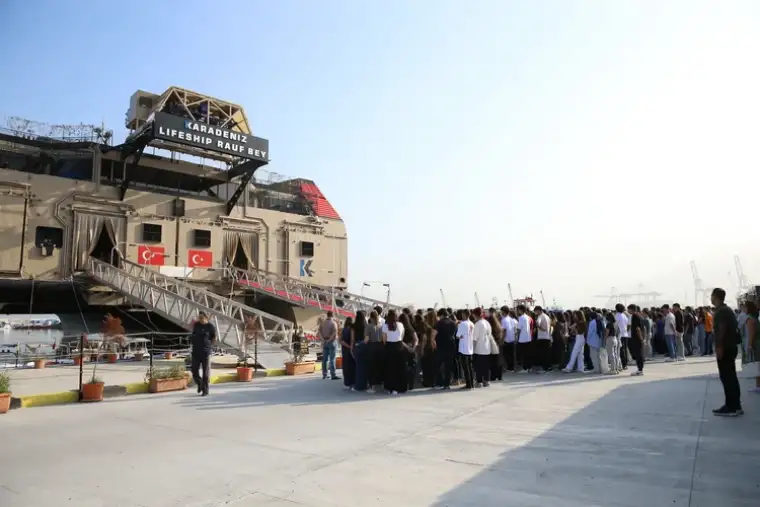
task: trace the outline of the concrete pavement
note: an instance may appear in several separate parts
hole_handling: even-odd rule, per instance
[[[511,376],[508,381],[470,392],[417,391],[397,397],[344,392],[339,381],[324,380],[317,376],[261,378],[250,384],[215,385],[209,398],[197,397],[193,391],[112,399],[94,405],[69,405],[15,411],[0,417],[0,504],[4,507],[137,507],[433,506],[566,507],[747,507],[760,505],[760,476],[757,463],[760,452],[760,395],[746,393],[750,380],[742,382],[746,416],[735,419],[715,418],[709,411],[722,403],[722,390],[711,359],[695,359],[685,363],[648,365],[646,376],[638,378],[567,375]]]

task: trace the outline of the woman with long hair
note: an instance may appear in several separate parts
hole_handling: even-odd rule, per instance
[[[393,396],[406,391],[407,386],[406,375],[406,366],[407,362],[406,351],[403,341],[405,330],[404,326],[398,320],[397,312],[393,309],[388,312],[385,323],[382,327],[382,334],[384,346],[384,385],[386,390]]]
[[[578,310],[573,313],[573,322],[571,328],[575,335],[575,339],[573,348],[569,362],[563,371],[567,373],[572,372],[575,367],[581,373],[585,371],[584,364],[584,354],[586,327],[586,320],[583,312]]]
[[[419,341],[414,327],[412,324],[412,318],[409,313],[402,313],[399,318],[399,323],[405,330],[402,340],[404,347],[404,351],[406,358],[405,378],[406,380],[406,390],[414,390],[417,373],[417,360],[416,351]]]
[[[424,330],[422,334],[417,333],[421,340],[420,346],[421,358],[422,380],[423,387],[434,387],[436,382],[436,368],[438,361],[436,354],[437,349],[435,340],[437,319],[435,311],[432,310],[427,312],[423,318]]]
[[[345,389],[353,389],[355,382],[355,362],[353,354],[352,342],[353,326],[353,320],[351,317],[347,317],[341,330],[340,337],[342,364],[342,370]]]
[[[492,351],[489,359],[490,375],[490,379],[494,381],[503,379],[503,359],[504,337],[503,329],[497,316],[496,310],[492,309],[488,315],[488,321],[491,327],[493,337],[498,347],[498,351]]]
[[[368,364],[367,351],[368,339],[366,335],[366,330],[367,324],[364,311],[358,311],[353,326],[351,339],[354,352],[355,366],[355,380],[354,389],[358,391],[366,391],[368,384]]]
[[[367,369],[368,392],[374,392],[376,386],[381,386],[383,383],[383,359],[382,326],[378,312],[374,310],[370,312],[369,320],[365,328],[365,338],[366,344],[365,353]]]

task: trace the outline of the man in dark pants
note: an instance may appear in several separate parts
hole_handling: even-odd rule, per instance
[[[438,377],[435,383],[444,389],[450,389],[452,377],[452,369],[456,352],[456,334],[457,328],[456,324],[449,316],[445,309],[438,310],[439,319],[435,326],[436,356]]]
[[[720,379],[723,385],[725,398],[725,403],[723,407],[712,411],[717,416],[735,417],[743,414],[740,397],[740,388],[736,372],[736,360],[738,352],[738,346],[741,342],[736,315],[724,302],[726,294],[725,290],[716,287],[712,293],[711,298],[712,304],[716,309],[714,313],[714,344]]]
[[[638,376],[643,375],[644,361],[644,338],[642,318],[640,312],[640,307],[632,304],[628,306],[628,312],[631,316],[630,323],[630,337],[628,341],[628,346],[637,367],[637,371],[631,373],[632,376]]]
[[[204,312],[200,312],[198,318],[193,327],[192,335],[191,339],[192,343],[191,372],[199,393],[202,393],[205,397],[209,392],[210,360],[211,351],[216,339],[216,328],[208,321],[208,317]],[[203,378],[199,374],[199,370],[203,368]]]

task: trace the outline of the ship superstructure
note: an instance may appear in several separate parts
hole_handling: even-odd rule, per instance
[[[308,327],[310,320],[329,308],[344,316],[385,303],[347,293],[347,233],[341,217],[313,180],[259,175],[270,159],[269,141],[254,134],[244,109],[236,104],[174,86],[159,94],[137,91],[131,99],[125,122],[131,133],[123,144],[114,145],[109,132],[81,125],[77,135],[56,135],[33,128],[20,128],[18,121],[0,133],[0,208],[3,233],[0,237],[0,277],[8,279],[66,280],[73,276],[88,280],[96,296],[102,299],[106,293],[144,306],[186,326],[198,311],[210,311],[232,345],[239,338],[241,324],[246,317],[260,318],[267,329],[286,336],[297,322]]]

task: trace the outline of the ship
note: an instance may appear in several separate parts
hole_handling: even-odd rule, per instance
[[[260,350],[278,363],[297,325],[311,331],[320,317],[330,310],[338,318],[354,317],[358,311],[395,308],[389,301],[374,300],[349,291],[348,238],[343,218],[313,180],[301,177],[288,178],[265,172],[270,160],[269,140],[256,134],[242,105],[173,85],[159,94],[138,89],[131,95],[124,123],[129,133],[123,143],[115,144],[112,132],[102,127],[82,125],[46,125],[16,118],[0,131],[0,219],[5,234],[1,235],[0,283],[76,283],[87,304],[139,306],[189,330],[200,311],[206,313],[218,329],[220,343],[242,358],[246,323],[255,318],[272,348]]]

